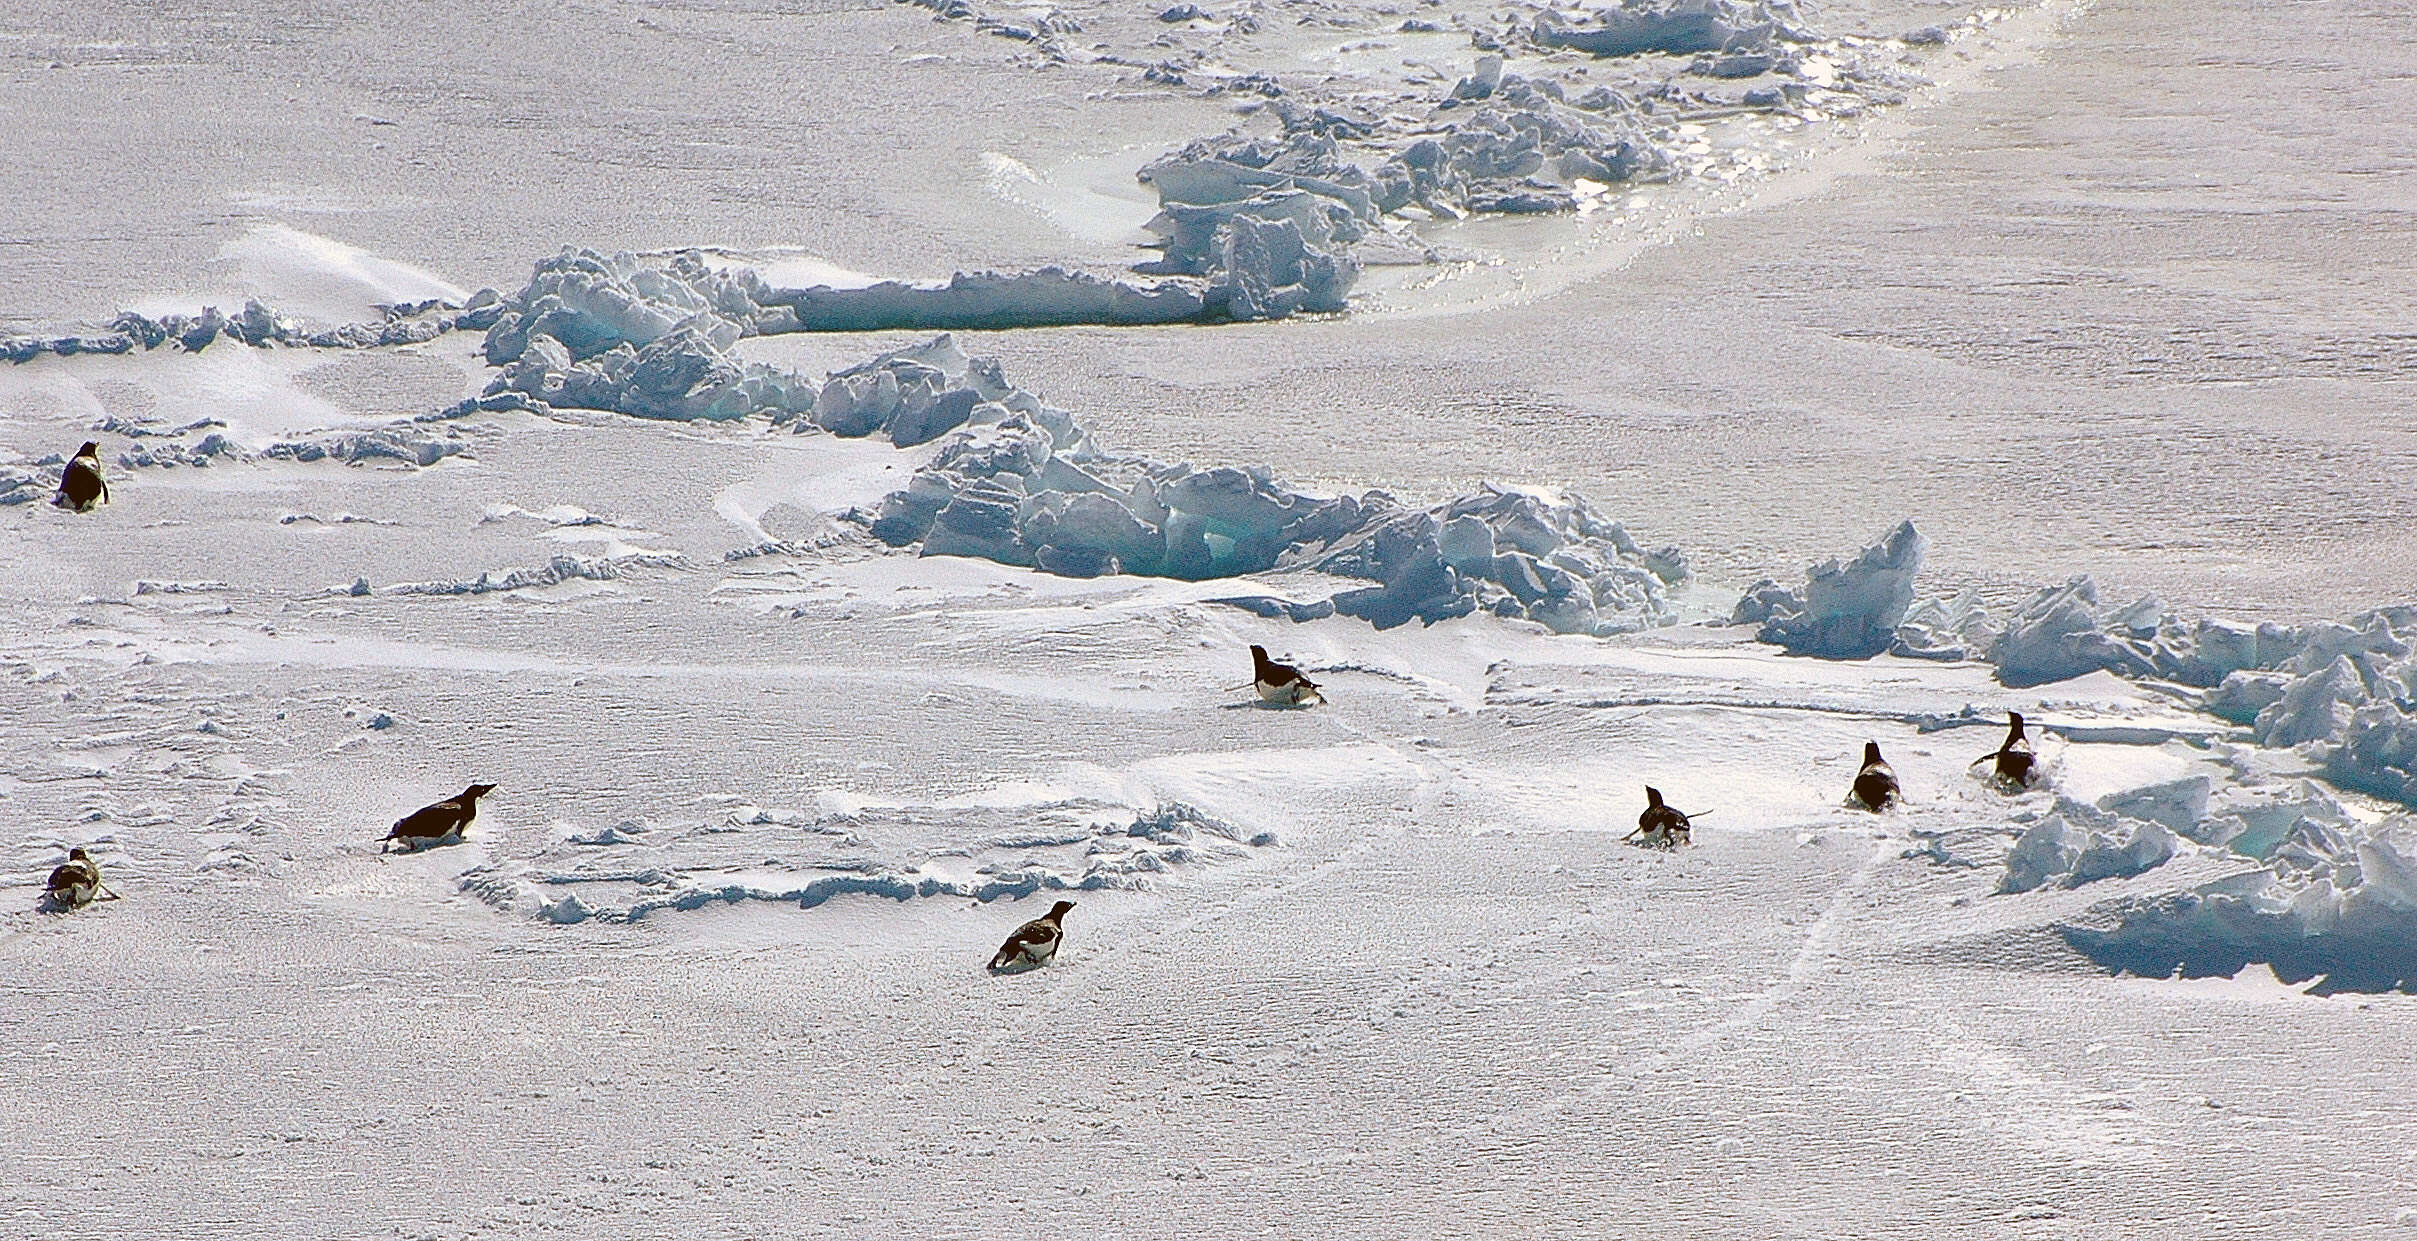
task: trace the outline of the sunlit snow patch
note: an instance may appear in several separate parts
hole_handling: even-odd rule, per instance
[[[836,801],[819,812],[802,815],[741,804],[712,822],[624,822],[590,829],[565,828],[533,857],[474,869],[462,877],[462,888],[499,907],[555,922],[641,920],[658,913],[757,900],[811,908],[842,896],[865,895],[897,900],[945,897],[986,901],[1043,892],[1142,888],[1179,868],[1239,860],[1273,837],[1245,831],[1179,802],[1145,808],[1088,799],[997,805],[901,806]]]

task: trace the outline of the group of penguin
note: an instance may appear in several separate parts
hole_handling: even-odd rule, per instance
[[[1903,802],[1903,794],[1895,772],[1882,755],[1877,742],[1866,741],[1861,764],[1848,793],[1847,804],[1876,813]],[[1993,777],[2005,787],[2019,789],[2029,787],[2037,758],[2026,732],[2026,722],[2020,712],[2009,712],[2009,730],[2000,747],[1970,764],[1993,763]],[[1690,815],[1666,805],[1660,792],[1649,785],[1645,790],[1648,806],[1639,818],[1638,827],[1624,839],[1647,847],[1672,848],[1690,843]]]
[[[474,782],[460,794],[423,807],[396,821],[379,843],[381,853],[394,846],[410,851],[459,840],[475,817],[478,800],[496,787]],[[1075,902],[1059,900],[1047,914],[1020,925],[989,962],[990,971],[1004,973],[1036,968],[1052,960],[1063,938],[1063,919]],[[1276,706],[1305,707],[1324,703],[1319,686],[1294,666],[1275,661],[1262,646],[1253,644],[1254,688],[1261,702]],[[102,884],[98,866],[80,846],[50,874],[45,896],[54,908],[73,909],[116,896]],[[108,489],[100,469],[97,443],[86,442],[66,466],[53,504],[82,513],[108,501]],[[1692,816],[1668,805],[1657,788],[1644,788],[1648,804],[1626,841],[1666,850],[1690,843]],[[1896,775],[1874,742],[1868,742],[1850,793],[1850,803],[1877,813],[1902,800]],[[2011,713],[2009,732],[1999,749],[1973,763],[1994,762],[1996,778],[2018,788],[2028,785],[2035,759],[2020,713]]]
[[[1255,689],[1262,700],[1275,705],[1306,706],[1323,702],[1318,686],[1295,667],[1272,660],[1262,646],[1252,645]],[[1659,789],[1646,786],[1647,807],[1639,816],[1638,827],[1622,839],[1647,847],[1672,848],[1690,843],[1691,819],[1710,812],[1700,810],[1692,816],[1668,805]],[[1849,804],[1877,813],[1902,801],[1902,792],[1893,768],[1884,760],[1877,742],[1866,742],[1860,767],[1850,789]],[[1973,761],[1973,766],[1993,762],[1995,778],[2011,788],[2025,788],[2030,784],[2036,756],[2026,732],[2026,723],[2020,712],[2009,712],[2009,731],[1998,749]]]
[[[467,827],[474,821],[478,800],[496,789],[494,784],[473,783],[460,794],[425,806],[396,821],[378,844],[381,854],[396,846],[407,852],[461,840]],[[1045,965],[1054,957],[1063,935],[1063,917],[1076,903],[1061,899],[1043,916],[1024,923],[1010,935],[988,966],[993,973],[1019,972]],[[44,898],[56,910],[77,910],[99,899],[117,899],[102,882],[99,868],[83,847],[71,848],[68,860],[51,871]]]

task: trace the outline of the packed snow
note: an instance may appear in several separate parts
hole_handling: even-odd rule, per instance
[[[2404,434],[2368,415],[2406,394],[2404,211],[2376,186],[2407,152],[2389,14],[2044,3],[2007,8],[1737,0],[1588,3],[712,6],[475,12],[449,2],[400,11],[31,12],[0,20],[27,211],[0,260],[0,712],[0,1042],[4,1220],[38,1236],[376,1235],[1319,1236],[2295,1237],[2391,1233],[2417,1212],[2401,1046],[2417,1007],[2417,608],[2393,574]],[[495,786],[460,837],[384,853],[389,823],[474,781]],[[992,976],[999,939],[1061,898],[1074,902],[1048,965]],[[1649,785],[1693,817],[1686,844],[1629,849]],[[1867,743],[1882,748],[1905,800],[1874,814],[1847,798]],[[87,439],[112,490],[88,513],[49,503]],[[70,848],[88,851],[108,888],[88,905],[43,896]],[[1253,645],[1317,683],[1314,706],[1261,700]],[[2011,711],[2030,722],[2031,780],[1991,772]],[[2356,281],[2326,244],[2345,228],[2377,258]],[[105,145],[60,118],[121,116]],[[2287,16],[2304,58],[2266,45]]]

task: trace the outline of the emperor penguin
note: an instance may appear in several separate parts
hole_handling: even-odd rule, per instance
[[[494,784],[472,784],[459,795],[424,807],[395,822],[387,836],[381,839],[381,852],[385,852],[389,843],[399,844],[404,851],[410,852],[442,843],[458,842],[466,828],[475,818],[477,800],[495,789]]]
[[[2027,737],[2024,717],[2018,712],[2009,712],[2010,723],[2007,735],[1998,750],[1974,761],[1973,765],[1994,760],[1994,773],[1997,778],[2015,787],[2027,787],[2036,762],[2036,755]]]
[[[1045,965],[1051,961],[1063,938],[1062,919],[1075,905],[1073,901],[1059,900],[1045,915],[1022,924],[1006,939],[987,968],[993,972],[1020,972]]]
[[[1671,848],[1690,843],[1690,823],[1689,816],[1667,805],[1658,789],[1648,786],[1645,790],[1648,806],[1639,816],[1637,829],[1629,835],[1641,845],[1649,847]]]
[[[1867,742],[1864,751],[1863,763],[1852,785],[1852,799],[1868,810],[1877,812],[1901,801],[1901,793],[1893,768],[1882,758],[1877,742]]]
[[[83,513],[109,500],[108,489],[100,467],[97,442],[85,442],[65,467],[53,505]]]
[[[101,889],[100,871],[83,847],[74,847],[70,851],[68,860],[54,869],[48,877],[46,895],[55,906],[62,909],[78,909],[92,902]]]
[[[1297,668],[1271,660],[1264,647],[1255,644],[1250,647],[1254,662],[1254,686],[1262,701],[1281,705],[1302,706],[1318,705],[1323,702],[1318,686],[1303,675]]]

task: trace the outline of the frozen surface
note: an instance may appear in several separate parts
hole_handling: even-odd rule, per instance
[[[0,119],[15,159],[0,247],[0,334],[44,342],[1,370],[0,616],[0,1220],[36,1236],[510,1236],[1084,1236],[2259,1237],[2392,1235],[2417,1211],[2404,1046],[2411,1040],[2409,544],[2410,46],[2388,5],[1595,5],[778,5],[166,6],[0,6]],[[1342,313],[1204,324],[767,334],[801,289],[850,305],[1031,307],[1041,295],[951,275],[1044,272],[1059,291],[1219,278],[1131,266],[1224,262],[1253,304],[1310,310],[1322,269],[1225,205],[1267,197],[1257,218],[1320,222],[1359,267]],[[560,245],[722,273],[569,314],[492,360],[478,323]],[[1891,550],[1787,596],[1881,655],[1801,659],[1705,619],[1910,517],[1928,542],[1908,593]],[[462,845],[380,859],[384,825],[473,778],[500,786]],[[1010,981],[980,970],[1002,935],[1062,889],[1079,901],[1055,965]],[[46,868],[81,844],[125,897],[64,918],[30,912]],[[43,504],[60,453],[101,439],[115,500],[81,516]],[[2015,709],[2035,721],[2043,784],[2011,795],[1973,771]],[[1315,711],[1263,710],[1242,683],[1256,642],[1328,687]],[[1624,848],[1647,782],[1699,817],[1692,849]],[[1890,755],[1909,804],[1876,817],[1840,805],[1865,741]],[[1270,528],[1349,497],[1372,522],[1263,557]],[[922,535],[894,548],[870,527],[916,485],[946,493]],[[1228,576],[1070,575],[1172,551]],[[1594,56],[1606,30],[1691,49]]]

